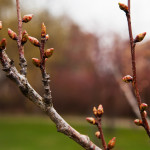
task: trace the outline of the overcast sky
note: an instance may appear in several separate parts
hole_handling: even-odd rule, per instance
[[[30,7],[26,7],[28,8],[30,12],[34,11],[34,13],[38,12],[40,7],[44,9],[48,9],[52,14],[56,16],[60,16],[64,14],[68,15],[71,19],[80,25],[84,31],[88,31],[98,33],[107,33],[112,31],[117,33],[126,38],[128,38],[127,22],[126,19],[124,12],[120,10],[118,6],[118,2],[121,2],[127,4],[127,0],[75,0],[26,0],[25,2],[26,4],[30,3]],[[132,18],[133,34],[134,36],[142,32],[147,32],[147,37],[146,35],[145,41],[150,39],[150,8],[149,10],[150,4],[150,0],[131,0],[131,8]]]

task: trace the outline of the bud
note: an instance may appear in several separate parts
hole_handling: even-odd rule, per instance
[[[143,33],[139,34],[138,34],[134,40],[134,43],[139,42],[141,42],[144,38],[146,34],[146,32]]]
[[[28,36],[28,34],[26,30],[24,30],[23,34],[22,32],[22,37],[21,44],[23,45],[27,42]]]
[[[121,10],[122,10],[126,13],[130,12],[128,10],[128,6],[122,3],[118,3]]]
[[[122,80],[127,83],[132,82],[133,81],[133,77],[129,75],[127,75],[123,77]]]
[[[96,133],[95,131],[95,135],[98,139],[102,138],[100,136],[100,132],[98,130]]]
[[[5,49],[6,45],[6,38],[3,38],[0,42],[0,50],[1,50]]]
[[[143,111],[145,119],[147,116],[147,112],[145,111]]]
[[[108,149],[110,149],[114,148],[116,141],[116,137],[114,137],[109,141],[108,145]]]
[[[47,42],[48,38],[49,40],[49,35],[47,33],[45,37]]]
[[[90,123],[94,125],[96,124],[96,120],[92,117],[87,117],[86,120]]]
[[[0,21],[0,31],[2,28],[2,21]]]
[[[97,115],[100,116],[104,113],[103,106],[101,105],[99,105],[97,111]]]
[[[18,39],[17,34],[9,28],[8,29],[8,34],[11,39],[16,40]]]
[[[30,21],[32,19],[33,15],[34,14],[27,14],[29,15],[24,15],[22,19],[22,22],[26,23]]]
[[[42,23],[41,30],[41,37],[45,37],[46,35],[46,27],[44,23]]]
[[[32,62],[36,67],[40,67],[40,60],[36,58],[32,58]]]
[[[36,38],[29,36],[28,37],[28,38],[32,45],[33,44],[35,46],[40,47],[40,43]]]
[[[142,120],[136,119],[135,118],[134,123],[138,126],[142,126],[143,124]]]
[[[147,109],[148,107],[149,106],[145,103],[142,103],[140,106],[140,110],[143,111]]]
[[[97,111],[96,107],[93,107],[93,113],[96,117],[97,115]]]
[[[51,49],[47,49],[44,53],[45,58],[51,57],[54,51],[54,48],[49,48]]]

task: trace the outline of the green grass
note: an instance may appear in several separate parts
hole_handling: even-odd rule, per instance
[[[5,116],[7,117],[0,117],[0,150],[45,150],[49,149],[54,150],[60,150],[58,149],[65,150],[82,150],[83,148],[81,147],[73,141],[64,135],[60,133],[56,132],[56,128],[54,124],[47,118],[43,117],[14,117],[16,116],[11,117]],[[116,146],[113,150],[149,150],[150,148],[150,142],[147,136],[143,130],[142,130],[123,128],[108,129],[104,128],[105,137],[107,137],[106,139],[107,143],[113,136],[117,136],[117,141]],[[73,127],[74,127],[79,131],[84,134],[88,134],[89,135],[91,140],[99,145],[101,142],[94,137],[95,130],[96,129],[91,126],[93,125],[88,125],[88,123],[80,122],[79,120],[79,123],[72,123]]]

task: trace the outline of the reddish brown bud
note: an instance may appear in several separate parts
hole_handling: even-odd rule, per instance
[[[144,38],[146,34],[146,32],[138,34],[134,40],[134,43],[139,42],[141,42]]]
[[[44,53],[45,58],[47,58],[51,57],[54,51],[54,48],[49,48],[51,49],[47,49]]]
[[[108,149],[110,149],[114,148],[116,141],[116,137],[114,137],[109,141],[108,145]]]
[[[97,111],[96,107],[93,107],[93,113],[96,117],[97,115]]]
[[[130,12],[128,10],[128,6],[122,3],[118,3],[121,10],[122,10],[126,13]]]
[[[29,36],[28,37],[28,38],[32,45],[33,44],[35,46],[40,47],[40,43],[36,38]]]
[[[92,117],[87,117],[86,120],[90,123],[94,125],[96,124],[96,120]]]
[[[140,106],[140,110],[143,111],[147,109],[148,107],[149,106],[145,103],[142,103]]]
[[[102,138],[100,136],[100,132],[98,130],[96,133],[95,131],[95,135],[98,139]]]
[[[40,62],[41,64],[40,60],[36,58],[32,58],[32,62],[36,67],[40,67]]]
[[[2,28],[2,21],[0,21],[0,31]]]
[[[41,37],[45,37],[46,35],[46,27],[44,23],[42,23],[41,30]]]
[[[10,29],[8,27],[8,34],[11,39],[16,40],[18,39],[16,38],[18,38],[16,33]]]
[[[137,126],[142,126],[143,124],[142,120],[138,119],[135,119],[134,122]]]
[[[123,77],[122,80],[127,83],[132,82],[133,81],[133,77],[129,75],[127,75]]]
[[[3,38],[0,42],[0,50],[2,50],[6,48],[6,38]]]
[[[26,23],[30,21],[32,19],[33,15],[34,14],[27,14],[29,15],[24,15],[22,19],[22,22]]]
[[[23,45],[27,42],[28,36],[28,34],[26,30],[24,30],[23,34],[22,32],[22,37],[21,44]]]
[[[97,111],[97,115],[100,116],[104,113],[103,106],[101,105],[99,105]]]
[[[47,42],[48,38],[49,40],[49,35],[47,33],[45,37]]]

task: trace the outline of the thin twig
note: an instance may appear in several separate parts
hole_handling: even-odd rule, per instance
[[[131,54],[132,65],[133,79],[133,85],[132,83],[135,92],[136,98],[138,103],[139,109],[140,110],[140,106],[142,102],[141,103],[141,98],[140,96],[138,87],[137,82],[136,68],[135,53],[135,48],[136,44],[134,42],[132,32],[131,20],[130,9],[130,0],[128,0],[128,12],[126,13],[128,25],[129,35],[130,40]],[[150,137],[150,132],[148,123],[146,118],[144,114],[144,112],[140,111],[141,116],[143,122],[143,126],[145,129],[149,137]]]
[[[20,5],[19,0],[16,0],[17,15],[18,21],[18,38],[17,43],[19,51],[19,57],[21,70],[20,71],[22,75],[26,76],[27,72],[27,64],[26,60],[24,56],[24,47],[21,43],[22,37],[22,20],[21,16]]]
[[[104,146],[104,150],[107,150],[107,146],[104,136],[101,123],[101,118],[99,117],[97,117],[97,126],[100,133],[100,137],[102,142],[103,148]]]
[[[44,27],[45,29],[45,34],[42,34],[42,31],[43,29],[41,29],[41,39],[40,50],[40,54],[41,62],[40,67],[42,75],[42,78],[44,79],[42,79],[44,87],[44,101],[47,106],[53,105],[52,104],[52,99],[50,87],[49,83],[50,81],[50,75],[49,75],[46,73],[45,62],[44,50],[46,41],[46,28],[43,22],[42,24],[42,28]]]

